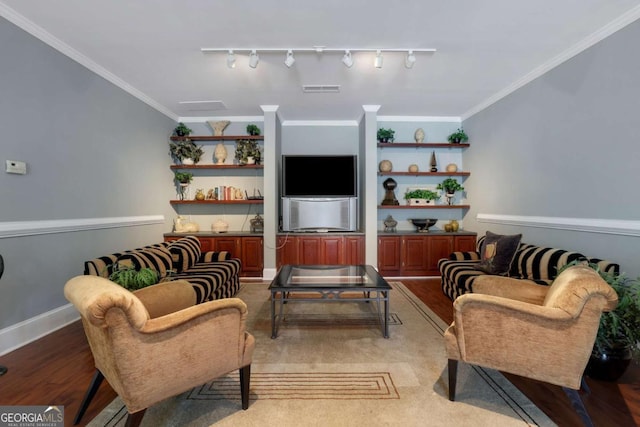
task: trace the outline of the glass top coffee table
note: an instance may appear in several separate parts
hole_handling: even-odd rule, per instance
[[[269,289],[271,293],[271,310],[272,338],[276,338],[280,324],[283,320],[284,304],[291,302],[368,302],[376,304],[377,314],[382,330],[383,336],[388,339],[389,293],[392,288],[371,265],[339,265],[335,266],[321,265],[283,265],[270,285]],[[314,298],[304,296],[304,294],[316,294]]]

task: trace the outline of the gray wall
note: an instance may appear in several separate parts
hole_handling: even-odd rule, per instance
[[[0,159],[3,169],[0,173],[0,221],[18,221],[162,215],[170,222],[174,215],[168,201],[173,195],[172,174],[169,169],[168,138],[176,123],[0,17],[0,130]],[[62,291],[63,285],[70,277],[82,273],[84,260],[112,252],[162,240],[162,233],[170,230],[171,224],[140,226],[117,229],[74,232],[26,237],[0,238],[0,252],[5,260],[5,273],[0,282],[0,329],[4,328],[66,304]],[[6,159],[27,161],[28,175],[4,174],[4,163]]]
[[[621,264],[622,270],[634,277],[640,275],[639,251],[640,238],[636,237],[478,223],[471,219],[478,213],[558,217],[636,220],[640,219],[640,200],[638,196],[638,178],[640,121],[638,115],[640,104],[640,56],[633,54],[633,48],[640,39],[640,21],[637,21],[590,48],[488,108],[464,121],[464,126],[470,137],[471,147],[465,152],[464,163],[471,173],[465,185],[472,208],[465,220],[466,227],[482,233],[487,229],[504,233],[523,233],[523,241],[579,251],[587,255],[610,259]]]

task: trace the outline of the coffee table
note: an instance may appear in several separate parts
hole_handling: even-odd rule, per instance
[[[367,302],[376,304],[377,316],[381,326],[384,338],[388,338],[389,294],[392,288],[371,265],[283,265],[269,286],[271,294],[271,309],[272,339],[277,337],[279,327],[284,315],[284,304],[294,302]],[[314,298],[304,297],[304,293],[318,294]],[[362,297],[358,297],[354,292],[362,293]],[[342,295],[349,292],[348,296]]]

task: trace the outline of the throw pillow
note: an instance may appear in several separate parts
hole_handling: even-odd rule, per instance
[[[172,242],[171,242],[168,248],[171,254],[173,261],[173,266],[176,270],[179,273],[192,267],[199,261],[201,254],[201,249],[200,242],[196,236],[188,236]]]
[[[165,278],[172,267],[172,260],[171,255],[167,249],[152,248],[150,249],[133,251],[128,253],[122,254],[118,259],[116,263],[119,268],[133,268],[137,271],[143,268],[150,268],[158,273],[160,278]]]
[[[489,274],[502,275],[507,275],[509,272],[519,246],[522,234],[512,235],[500,235],[487,231],[486,235],[481,247],[480,255],[481,261],[475,265],[475,268]]]

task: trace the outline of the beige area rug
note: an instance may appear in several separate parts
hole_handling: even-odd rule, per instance
[[[371,318],[376,304],[359,302],[327,303],[290,303],[285,306],[285,320],[276,339],[271,339],[269,291],[266,284],[244,283],[238,295],[249,307],[248,329],[257,339],[252,367],[249,408],[244,412],[241,407],[238,371],[149,408],[142,422],[143,426],[318,426],[523,426],[531,425],[552,426],[553,422],[498,372],[460,363],[458,370],[457,400],[451,403],[447,397],[448,390],[445,353],[442,335],[446,325],[399,282],[392,282],[390,337],[385,339],[378,324]],[[88,425],[93,426],[122,426],[127,414],[120,400],[116,399]]]

